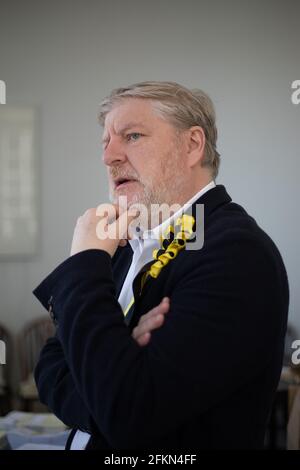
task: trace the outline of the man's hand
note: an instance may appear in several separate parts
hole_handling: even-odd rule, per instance
[[[132,332],[132,336],[140,346],[145,346],[149,343],[151,336],[151,331],[158,328],[162,326],[165,318],[165,314],[169,311],[170,303],[170,299],[167,297],[165,297],[158,306],[154,308],[140,318],[138,325],[134,328]]]
[[[121,213],[117,210],[117,206],[107,205],[108,210],[100,212],[95,208],[88,209],[82,216],[77,219],[77,223],[74,231],[70,255],[72,255],[88,249],[100,249],[106,251],[112,258],[119,245],[124,246],[128,235],[128,229],[129,225],[137,215],[138,212],[136,208],[125,210]],[[111,209],[114,213],[115,217],[111,222]]]

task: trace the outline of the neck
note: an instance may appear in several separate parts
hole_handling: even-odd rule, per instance
[[[147,221],[144,220],[147,224],[148,229],[152,229],[159,225],[169,218],[182,208],[182,207],[211,182],[213,181],[213,178],[210,176],[201,181],[197,180],[194,185],[190,185],[187,189],[187,191],[183,192],[172,199],[170,196],[169,202],[163,204],[157,205],[152,205],[148,213]]]
[[[171,203],[172,204],[180,204],[180,206],[182,206],[187,202],[196,194],[199,192],[212,181],[213,181],[213,177],[209,174],[205,173],[205,174],[198,175],[196,179],[190,180],[183,191],[181,191],[181,194],[176,194]]]

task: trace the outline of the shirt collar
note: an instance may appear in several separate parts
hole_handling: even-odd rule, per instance
[[[139,235],[135,235],[134,238],[128,241],[133,251],[139,250],[142,251],[145,245],[151,244],[157,244],[159,240],[161,234],[165,232],[170,225],[186,210],[205,193],[216,186],[215,182],[213,180],[204,187],[193,196],[175,213],[169,218],[164,221],[159,225],[150,230],[145,231]]]

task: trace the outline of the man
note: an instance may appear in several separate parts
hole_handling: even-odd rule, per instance
[[[76,223],[70,257],[59,265],[35,290],[34,294],[50,312],[57,326],[56,337],[50,339],[42,351],[35,375],[40,398],[59,418],[74,429],[68,444],[71,449],[167,449],[262,448],[266,426],[274,394],[280,377],[289,298],[287,275],[280,255],[273,242],[240,205],[233,203],[224,186],[215,184],[220,158],[216,148],[217,133],[213,105],[207,95],[199,90],[191,90],[172,82],[145,82],[114,90],[101,106],[100,121],[103,126],[103,160],[107,167],[112,202],[118,211],[117,219],[90,208]],[[153,213],[155,205],[164,203],[180,210],[155,224],[150,217],[141,218],[138,232],[129,231],[129,226],[137,220],[136,204],[142,204]],[[195,206],[204,205],[204,242],[199,249],[188,249],[189,240],[182,222],[187,220],[199,228],[203,222],[195,219]],[[102,220],[107,229],[114,228],[118,236],[103,238],[98,236],[97,227]],[[185,219],[181,208],[185,205],[194,211]],[[176,235],[178,224],[181,237]]]

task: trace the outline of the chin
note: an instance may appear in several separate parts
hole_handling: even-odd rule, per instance
[[[123,199],[127,198],[126,202],[127,202],[126,206],[129,207],[134,204],[143,204],[145,199],[142,193],[141,195],[139,192],[133,193],[128,192],[127,194],[124,190],[124,193],[114,194],[114,198],[113,199],[115,204],[119,204],[121,201],[121,206],[124,206],[124,200],[122,202],[122,198]]]

